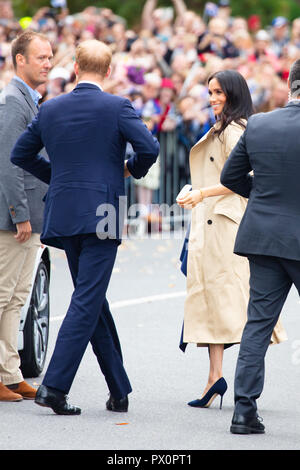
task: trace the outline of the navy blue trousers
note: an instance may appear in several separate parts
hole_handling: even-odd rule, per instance
[[[88,344],[90,342],[106,381],[109,390],[115,399],[120,399],[132,391],[130,383],[124,368],[121,348],[117,332],[106,297],[106,293],[117,253],[118,241],[109,239],[101,240],[94,234],[61,237],[66,254],[74,285],[74,290],[68,310],[59,331],[54,351],[44,378],[43,384],[61,391],[67,394],[70,389],[78,368]]]
[[[254,416],[257,411],[256,401],[260,396],[263,390],[265,373],[264,360],[271,339],[272,333],[292,285],[294,284],[300,294],[300,261],[260,255],[249,255],[250,275],[250,295],[248,309],[248,318],[243,333],[241,341],[235,376],[235,412],[247,416]]]

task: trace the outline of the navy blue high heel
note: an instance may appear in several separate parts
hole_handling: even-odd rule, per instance
[[[205,395],[205,396],[200,399],[197,399],[192,401],[188,403],[189,406],[196,407],[209,407],[218,394],[221,398],[220,401],[220,409],[222,409],[223,396],[225,393],[227,389],[227,385],[226,380],[222,377],[217,381],[215,382]]]

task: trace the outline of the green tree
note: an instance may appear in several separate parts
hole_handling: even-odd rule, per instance
[[[291,21],[297,17],[300,17],[300,5],[299,1],[293,0],[232,0],[231,2],[232,6],[233,16],[240,16],[248,18],[251,15],[255,14],[260,16],[262,21],[263,26],[269,25],[273,19],[277,16],[283,16],[287,18]]]
[[[247,18],[253,14],[260,15],[263,26],[270,24],[272,20],[275,16],[284,16],[291,20],[300,16],[300,0],[231,0],[232,16],[241,16]],[[115,13],[125,18],[130,26],[138,24],[140,19],[145,0],[68,0],[68,6],[71,13],[79,12],[90,5],[93,6],[110,8]],[[14,11],[17,17],[27,16],[31,16],[41,7],[50,5],[50,0],[13,0]],[[202,15],[206,0],[185,0],[186,6],[190,9]],[[157,6],[168,6],[172,5],[172,0],[158,0]],[[218,0],[214,1],[218,4]]]

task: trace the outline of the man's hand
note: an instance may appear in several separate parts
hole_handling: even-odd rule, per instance
[[[124,166],[124,178],[126,178],[132,175],[131,174],[129,171],[127,167],[127,161],[125,161]]]
[[[24,221],[26,222],[17,223],[16,225],[17,231],[17,235],[16,233],[15,238],[18,242],[23,243],[27,241],[31,237],[32,231],[30,221]]]

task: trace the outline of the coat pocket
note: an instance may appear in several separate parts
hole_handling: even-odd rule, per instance
[[[235,207],[230,206],[226,204],[217,204],[214,209],[213,212],[215,214],[222,215],[228,218],[237,224],[240,224],[243,214],[243,212]]]
[[[25,190],[34,189],[36,188],[36,178],[29,174],[24,174],[24,188]]]

